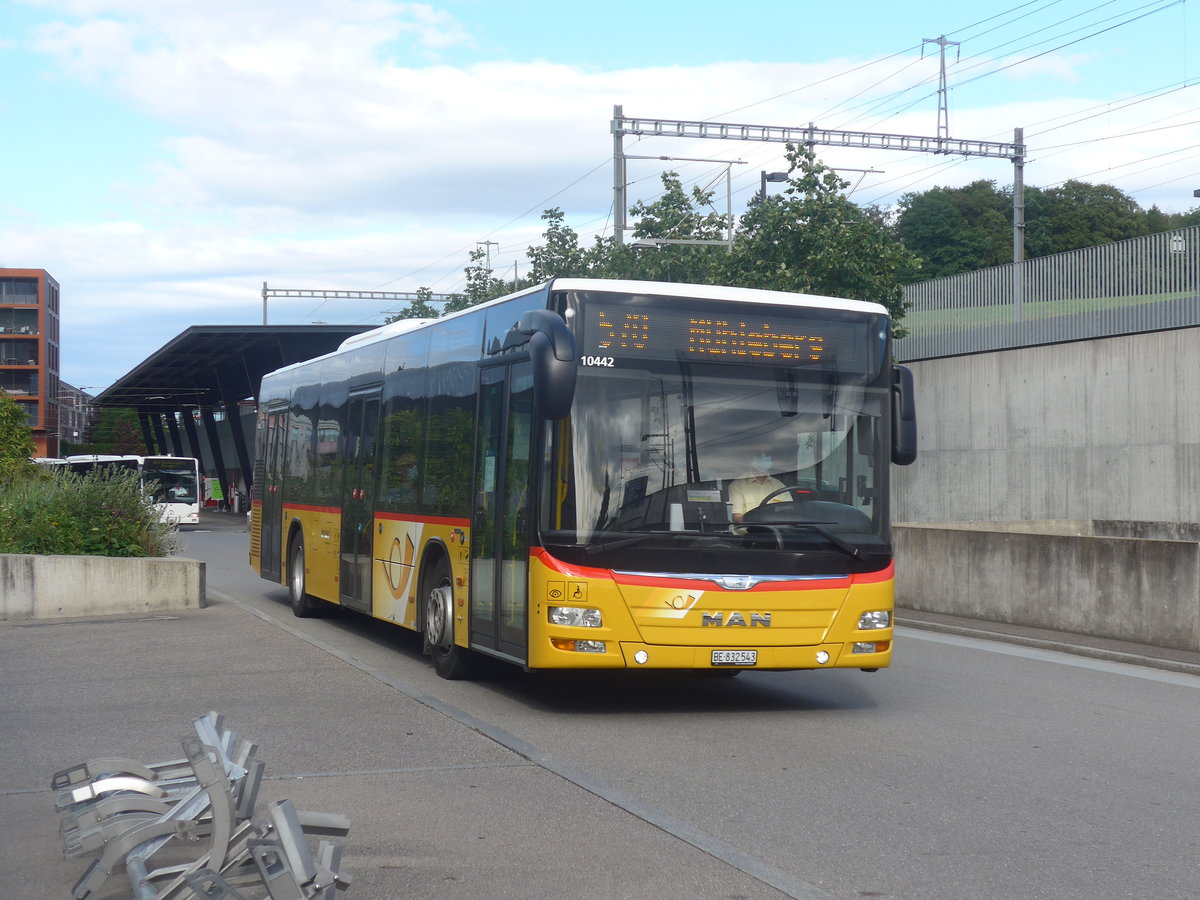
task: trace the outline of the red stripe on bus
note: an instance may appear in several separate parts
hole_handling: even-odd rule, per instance
[[[375,518],[383,520],[463,527],[469,527],[471,521],[465,518],[425,515],[409,515],[387,512],[375,512]],[[341,515],[343,511],[341,507],[322,506],[294,503],[284,503],[283,508],[288,511],[301,511]],[[254,501],[260,505],[262,501]]]
[[[895,563],[891,560],[885,568],[875,572],[853,574],[852,578],[855,584],[878,583],[894,580]]]
[[[782,581],[773,580],[761,582],[747,589],[746,593],[786,590],[797,590],[810,591],[848,588],[852,582],[850,577],[830,578],[796,576]],[[617,584],[668,588],[676,590],[698,591],[711,590],[714,583],[711,579],[691,579],[680,577],[652,577],[629,575],[614,573],[613,577]],[[748,578],[756,577],[749,574]]]
[[[578,566],[566,563],[554,557],[544,548],[531,548],[531,554],[549,568],[570,577],[612,580],[620,584],[662,587],[685,590],[701,590],[712,584],[710,580],[630,575],[622,575],[607,569]],[[749,592],[788,589],[788,585],[797,585],[797,589],[814,590],[847,588],[850,584],[880,583],[892,580],[894,576],[894,563],[890,562],[885,568],[876,572],[854,574],[847,576],[826,579],[798,577],[794,580],[764,582],[751,588]]]
[[[335,514],[340,515],[342,510],[338,507],[321,506],[304,504],[290,503],[285,502],[282,507],[286,511],[299,511],[323,513]]]
[[[470,526],[470,520],[465,518],[425,515],[416,515],[386,512],[378,512],[374,515],[379,519],[391,521],[409,522],[436,525],[446,525],[466,528]]]

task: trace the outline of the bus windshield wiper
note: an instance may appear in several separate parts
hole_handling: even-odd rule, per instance
[[[746,523],[749,524],[769,526],[774,525],[786,525],[801,529],[809,530],[821,536],[837,549],[853,559],[863,559],[864,555],[859,547],[847,541],[823,526],[836,523],[831,522],[818,522],[803,520],[788,520],[768,523]]]
[[[606,539],[593,540],[583,545],[584,552],[590,556],[602,551],[613,550],[638,544],[649,538],[662,536],[662,532],[650,532],[630,533],[626,532]]]

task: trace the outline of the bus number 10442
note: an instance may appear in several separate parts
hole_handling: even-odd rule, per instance
[[[610,356],[594,356],[584,355],[582,358],[582,365],[592,367],[614,367],[614,358]]]

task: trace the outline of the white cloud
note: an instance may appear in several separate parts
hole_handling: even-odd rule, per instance
[[[523,245],[540,234],[542,206],[560,206],[584,239],[610,225],[613,104],[629,115],[839,128],[928,136],[936,132],[936,59],[912,54],[870,67],[851,57],[806,63],[744,62],[618,68],[537,60],[454,63],[453,51],[475,41],[469,27],[433,5],[364,0],[205,0],[38,0],[60,20],[38,29],[38,46],[65,85],[73,78],[98,87],[117,107],[138,110],[158,136],[147,168],[123,170],[95,189],[114,193],[112,221],[44,221],[28,209],[0,219],[1,265],[43,266],[64,283],[64,376],[88,384],[115,378],[189,324],[256,323],[262,280],[291,287],[452,290],[476,241],[499,240],[498,267],[524,262]],[[1002,100],[986,101],[977,85],[953,89],[950,99],[951,135],[1008,142],[1015,126],[1026,126],[1033,154],[1026,183],[1046,184],[1161,152],[1165,139],[1151,135],[1113,143],[1100,138],[1145,127],[1148,106],[1112,111],[1064,132],[1037,136],[1065,114],[1104,102],[1070,97],[1066,90],[1095,59],[1083,54],[1048,56],[1005,70]],[[898,193],[983,178],[1009,184],[1013,167],[1005,160],[974,160],[817,148],[831,166],[885,170],[864,177],[855,199],[893,203]],[[782,145],[628,138],[624,148],[632,155],[744,159],[734,170],[735,210],[758,188],[759,171],[782,167]],[[712,181],[721,164],[631,161],[631,201],[653,197],[663,167]],[[1195,103],[1185,91],[1156,105],[1153,118],[1181,114]],[[1145,200],[1173,210],[1193,205],[1157,199],[1192,192],[1170,184]],[[280,321],[300,321],[310,310],[279,304]],[[94,141],[119,152],[123,136],[115,129]],[[119,342],[91,340],[107,326],[120,332]],[[1078,148],[1040,152],[1049,144],[1091,140]],[[342,308],[325,308],[318,317],[335,322]],[[1150,183],[1170,177],[1154,171]]]

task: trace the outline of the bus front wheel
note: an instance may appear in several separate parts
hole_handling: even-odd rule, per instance
[[[431,657],[435,670],[440,677],[452,680],[470,678],[476,670],[476,660],[472,652],[454,644],[454,598],[449,566],[446,560],[442,557],[428,570],[423,587],[424,604],[423,625],[425,652]]]
[[[320,601],[306,592],[305,553],[303,537],[298,535],[291,545],[289,553],[288,574],[289,602],[296,617],[311,617],[317,615]]]

